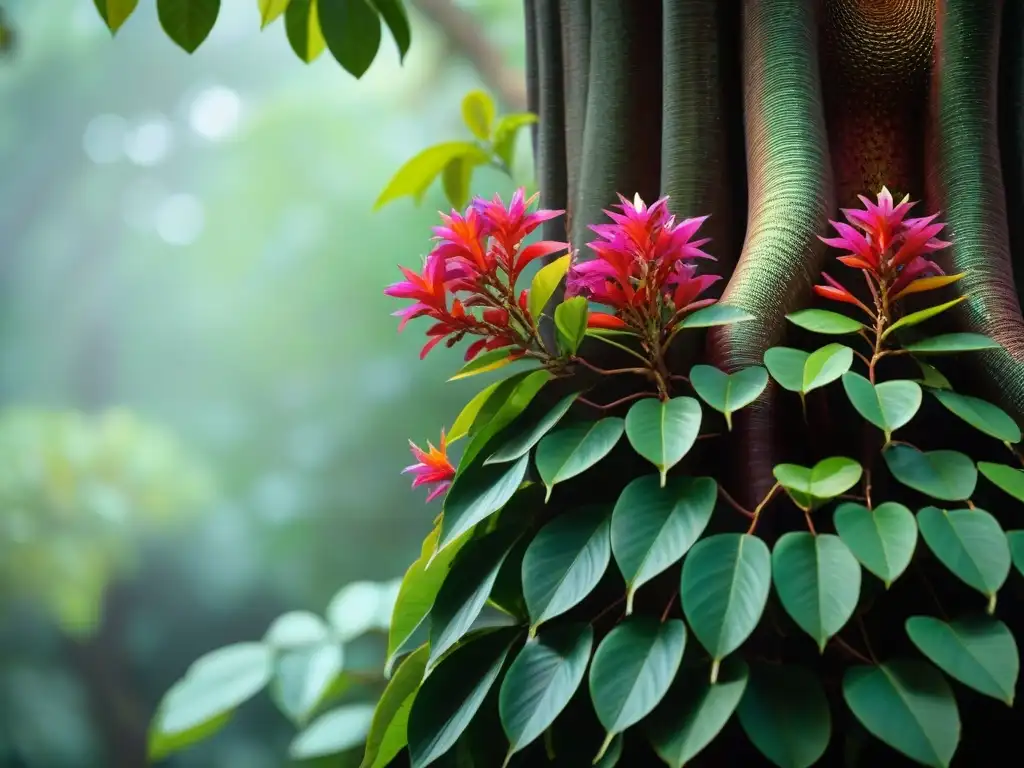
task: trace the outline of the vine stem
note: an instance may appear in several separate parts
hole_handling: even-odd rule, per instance
[[[878,664],[877,658],[873,650],[862,618],[858,616],[858,625],[866,648],[869,656],[872,663]]]
[[[759,520],[760,515],[763,510],[772,499],[781,487],[777,481],[762,500],[753,511],[751,518],[751,523],[746,533],[749,535],[754,533]]]
[[[871,664],[872,660],[836,635],[832,638],[836,645],[844,650],[859,660],[867,664]]]
[[[601,375],[609,375],[630,374],[641,375],[650,378],[653,372],[648,368],[632,367],[613,369],[604,369],[594,365],[583,358],[579,357],[573,357],[572,362],[583,366]]]
[[[723,486],[719,482],[718,487],[719,493],[723,499],[725,501],[737,511],[753,521],[754,513],[746,509],[741,505],[725,490]]]
[[[635,400],[655,396],[655,393],[645,392],[639,392],[623,397],[604,405],[596,403],[584,397],[578,397],[576,401],[601,411],[606,411]]]
[[[872,489],[871,470],[869,468],[865,470],[864,477],[864,492],[865,504],[869,510],[873,510],[871,493]]]
[[[627,595],[622,596],[604,608],[595,616],[591,619],[590,623],[593,624],[602,618],[612,610],[627,600]]]
[[[813,536],[817,536],[816,530],[811,517],[811,510],[808,508],[804,510],[805,520],[809,531]]]
[[[679,594],[679,589],[677,588],[673,593],[664,610],[661,616],[661,622],[664,623],[667,619],[670,612]]]

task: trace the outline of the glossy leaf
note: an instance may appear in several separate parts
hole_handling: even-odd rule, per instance
[[[697,394],[711,407],[724,414],[728,430],[732,427],[732,413],[748,405],[761,395],[768,383],[768,371],[759,365],[742,369],[730,375],[712,366],[704,365],[696,365],[691,370],[689,376],[690,382]]]
[[[581,474],[595,465],[609,454],[624,434],[624,420],[617,417],[608,417],[595,422],[579,423],[561,429],[544,437],[537,446],[535,457],[535,466],[547,490],[545,501],[549,499],[554,486]]]
[[[483,141],[488,141],[490,138],[496,111],[494,103],[488,94],[479,90],[474,90],[465,95],[462,101],[461,108],[463,120],[465,124],[475,136]]]
[[[866,378],[852,371],[848,371],[842,378],[844,389],[851,403],[860,415],[869,422],[883,431],[888,442],[893,432],[911,421],[918,411],[922,402],[922,389],[916,382],[907,380],[894,380],[874,385]]]
[[[1011,444],[1020,442],[1022,435],[1020,428],[1009,414],[997,406],[981,399],[957,393],[952,391],[934,390],[931,394],[951,412],[978,430],[994,438]]]
[[[405,658],[394,673],[376,706],[366,741],[366,747],[360,768],[385,768],[406,746],[409,713],[426,670],[429,647],[424,645]]]
[[[682,680],[672,687],[662,703],[652,716],[650,739],[653,747],[661,759],[673,768],[682,768],[711,743],[722,730],[740,703],[747,685],[749,673],[747,665],[739,657],[729,657],[722,663],[717,682],[713,685],[709,683],[706,670],[684,675]]]
[[[510,169],[514,163],[514,154],[518,132],[523,127],[537,122],[537,116],[530,113],[516,113],[507,115],[499,119],[495,128],[492,146],[495,153]]]
[[[860,481],[863,470],[859,463],[847,457],[837,456],[824,459],[811,468],[793,464],[781,464],[774,467],[773,473],[779,483],[800,507],[807,509],[813,507],[819,502],[834,498],[846,492]]]
[[[138,0],[94,0],[98,12],[105,23],[112,33],[116,33],[123,24],[134,12],[138,4]],[[261,0],[262,3],[269,0]],[[276,3],[282,0],[275,0]]]
[[[677,397],[666,401],[653,398],[640,400],[631,407],[625,419],[625,431],[630,442],[636,452],[659,468],[661,486],[665,485],[667,472],[685,456],[696,440],[701,424],[702,412],[698,401],[689,397]]]
[[[914,359],[922,373],[922,379],[918,382],[920,385],[929,387],[933,389],[940,389],[951,390],[952,386],[948,379],[936,368],[928,363],[915,357]]]
[[[471,639],[454,649],[423,682],[413,702],[408,721],[408,741],[412,768],[423,768],[448,752],[468,726],[497,679],[512,644],[519,632],[513,628],[484,633]]]
[[[588,302],[584,297],[576,296],[556,305],[554,317],[559,347],[566,355],[575,355],[585,336],[587,327],[588,310]]]
[[[450,160],[443,170],[441,175],[443,192],[452,207],[460,210],[465,207],[469,199],[471,182],[473,170],[476,165],[468,155],[461,155]]]
[[[1001,348],[998,343],[984,335],[973,333],[950,333],[917,341],[909,344],[903,345],[903,349],[914,354],[943,354],[994,349]]]
[[[845,315],[833,311],[817,309],[804,309],[786,316],[789,321],[802,328],[816,333],[832,335],[844,335],[858,332],[865,329],[864,325],[858,321]]]
[[[500,569],[516,540],[506,529],[499,529],[465,545],[454,562],[438,593],[430,613],[430,621],[428,669],[434,666],[441,657],[468,632],[484,607],[495,583]]]
[[[758,663],[752,666],[746,690],[737,711],[739,721],[750,740],[773,764],[782,768],[808,768],[817,763],[827,748],[831,734],[831,717],[827,699],[817,678],[801,666]]]
[[[886,329],[882,334],[881,338],[884,340],[892,333],[903,328],[919,324],[955,306],[968,298],[966,294],[953,300],[937,305],[926,308],[902,317]]]
[[[305,760],[332,755],[352,749],[362,744],[371,726],[374,708],[371,704],[348,704],[329,711],[320,716],[307,728],[296,736],[289,748],[289,756],[295,760]]]
[[[911,562],[917,543],[917,523],[912,513],[903,505],[893,502],[886,502],[870,510],[859,504],[847,503],[841,504],[834,513],[833,520],[837,533],[861,564],[884,582],[887,589],[904,572]]]
[[[994,517],[982,509],[941,510],[935,507],[926,507],[918,512],[917,518],[922,537],[935,555],[950,571],[967,584],[990,598],[990,610],[994,605],[995,595],[1008,577],[1011,565],[1011,555],[1005,534]]]
[[[571,261],[571,256],[567,254],[548,264],[537,271],[531,283],[528,298],[528,312],[535,322],[541,317],[544,309],[568,271]]]
[[[1003,622],[987,617],[972,617],[947,623],[931,617],[917,616],[906,620],[906,631],[911,640],[925,656],[950,676],[979,692],[1004,702],[1012,708],[1020,665],[1018,649],[1013,635]]]
[[[617,564],[627,584],[626,614],[631,614],[635,590],[680,560],[702,535],[710,520],[717,498],[717,486],[714,480],[707,478],[674,477],[663,488],[655,475],[636,478],[627,485],[618,498],[611,518],[611,547]]]
[[[916,660],[896,660],[877,666],[859,666],[847,670],[843,682],[843,694],[849,708],[870,733],[891,747],[922,764],[936,768],[949,768],[960,738],[961,724],[953,692],[941,674],[928,663]]]
[[[469,468],[475,465],[475,460],[483,450],[491,445],[494,438],[521,415],[551,378],[550,372],[546,370],[533,370],[520,377],[515,378],[510,388],[500,387],[493,397],[489,399],[482,409],[479,417],[486,419],[464,451],[456,473],[456,480]]]
[[[908,487],[939,500],[950,501],[966,500],[974,492],[977,480],[977,470],[973,462],[962,453],[945,450],[922,452],[912,446],[902,445],[890,445],[883,453],[888,469],[897,480]]]
[[[843,628],[852,616],[860,596],[861,568],[855,557],[839,537],[829,534],[814,535],[808,532],[790,532],[782,536],[775,545],[772,557],[773,582],[783,606],[799,627],[815,639],[822,653],[829,639]]]
[[[447,436],[449,444],[456,441],[469,434],[486,403],[495,393],[503,382],[499,381],[489,385],[474,396],[458,415],[452,424]]]
[[[987,462],[979,462],[977,468],[983,476],[1003,491],[1019,501],[1024,502],[1024,471],[1005,465]]]
[[[345,70],[359,79],[369,68],[377,54],[381,39],[381,25],[378,13],[369,0],[319,0],[318,15],[321,30],[328,49]]]
[[[373,4],[388,27],[398,48],[400,62],[403,61],[411,45],[411,31],[408,16],[405,9],[403,0],[371,0]]]
[[[681,579],[681,601],[690,629],[713,658],[712,683],[716,679],[719,664],[723,658],[737,649],[755,629],[765,608],[771,583],[771,554],[762,539],[747,534],[718,534],[700,541],[691,549],[684,562]]]
[[[451,160],[457,157],[465,157],[477,164],[486,164],[489,159],[485,152],[471,142],[448,142],[424,149],[402,166],[388,184],[374,204],[375,209],[403,196],[411,196],[418,202],[436,178],[440,175]],[[293,5],[298,0],[292,0]],[[291,5],[288,13],[291,14]]]
[[[718,303],[699,309],[685,316],[679,326],[685,329],[702,328],[726,325],[754,320],[756,316],[737,307],[724,304]]]
[[[512,497],[524,480],[529,461],[529,455],[525,455],[513,463],[475,467],[455,479],[445,498],[438,550],[443,550],[475,525],[501,509]]]
[[[193,53],[212,31],[220,11],[220,0],[156,0],[157,12],[161,25],[171,40],[188,53]]]
[[[605,748],[613,737],[646,717],[661,701],[675,677],[681,661],[686,641],[686,628],[681,620],[669,620],[663,623],[652,617],[633,616],[620,623],[605,636],[594,655],[589,678],[590,695],[598,718],[608,733]]]
[[[501,685],[499,701],[500,716],[503,728],[510,742],[509,755],[519,751],[534,741],[548,728],[567,705],[582,681],[588,665],[593,644],[593,630],[588,624],[571,624],[545,630],[528,642],[510,666]]]
[[[600,581],[606,570],[611,557],[609,534],[610,514],[606,507],[597,506],[584,508],[561,514],[543,527],[527,548],[522,564],[522,588],[531,621],[534,627],[571,609],[588,596]]]
[[[512,363],[516,358],[512,355],[513,347],[503,347],[493,350],[489,350],[478,355],[466,363],[452,376],[447,380],[450,382],[493,371]]]
[[[317,0],[290,0],[285,15],[285,26],[287,38],[295,54],[304,62],[311,63],[320,56],[326,45],[319,25]]]
[[[774,347],[767,350],[764,355],[764,362],[771,376],[785,389],[804,395],[813,390],[823,387],[841,377],[852,366],[853,354],[852,349],[833,342],[809,354],[801,350],[784,347]]]
[[[490,456],[485,460],[484,465],[511,462],[525,455],[553,428],[558,424],[574,403],[580,393],[574,392],[564,397],[552,408],[536,421],[528,425],[520,431],[514,434],[505,442]]]
[[[1012,562],[1019,572],[1024,576],[1024,531],[1017,530],[1007,532],[1007,537],[1011,552]]]

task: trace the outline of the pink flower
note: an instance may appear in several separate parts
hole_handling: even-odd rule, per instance
[[[417,463],[405,468],[402,473],[412,473],[414,476],[412,488],[416,488],[422,485],[432,486],[426,499],[428,503],[446,492],[455,476],[455,469],[450,462],[447,456],[447,446],[445,433],[442,429],[439,448],[428,442],[428,451],[423,451],[410,440],[410,449]]]

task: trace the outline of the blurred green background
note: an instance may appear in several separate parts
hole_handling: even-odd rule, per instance
[[[0,767],[91,768],[144,765],[138,750],[160,697],[198,656],[227,643],[260,639],[274,616],[293,608],[323,612],[331,596],[347,582],[401,577],[437,512],[397,473],[410,462],[406,440],[435,440],[479,382],[444,383],[460,354],[441,348],[420,362],[421,325],[398,335],[390,312],[402,305],[382,295],[400,263],[418,265],[444,197],[435,186],[419,208],[406,198],[374,213],[372,203],[395,170],[418,150],[444,139],[468,137],[459,113],[460,97],[471,88],[499,89],[519,101],[524,55],[521,3],[504,0],[463,0],[486,60],[412,5],[413,47],[403,67],[388,37],[369,74],[355,82],[326,54],[307,67],[290,52],[281,21],[260,33],[256,0],[226,0],[211,38],[190,58],[168,40],[146,1],[112,41],[90,0],[2,0],[17,38],[13,56],[0,59],[0,651]],[[167,761],[170,766],[280,767],[294,730],[263,695],[249,704],[218,737]],[[477,194],[510,193],[510,180],[484,169],[473,178]],[[529,168],[529,146],[522,146],[520,166]]]

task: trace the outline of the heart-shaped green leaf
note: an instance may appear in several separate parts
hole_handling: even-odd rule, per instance
[[[831,733],[831,718],[826,696],[816,677],[803,667],[792,665],[775,665],[759,663],[752,665],[748,685],[737,711],[741,726],[754,745],[773,763],[781,768],[809,768],[819,760],[827,748]]]
[[[748,682],[748,666],[739,657],[729,657],[722,663],[717,682],[713,685],[709,682],[706,670],[697,668],[689,674],[684,673],[670,689],[664,700],[652,716],[650,739],[653,747],[661,759],[673,768],[681,768],[711,743],[724,727],[740,703]]]
[[[936,499],[947,501],[958,501],[968,499],[974,491],[977,480],[977,470],[971,459],[959,452],[944,450],[925,452],[904,444],[889,446],[883,453],[887,466],[894,477],[904,485]]]
[[[755,316],[739,308],[723,304],[713,304],[713,305],[699,309],[687,315],[679,326],[689,329],[726,325],[754,320]]]
[[[611,555],[609,538],[610,516],[607,507],[588,507],[560,515],[544,526],[529,545],[522,561],[522,588],[531,621],[534,627],[572,608],[585,598],[595,588],[606,571]]]
[[[922,389],[916,382],[907,380],[896,380],[874,385],[866,378],[850,370],[842,376],[842,384],[851,403],[861,416],[884,432],[887,441],[891,438],[892,432],[910,422],[921,406],[922,400]]]
[[[852,365],[854,351],[843,345],[833,342],[809,354],[801,350],[783,347],[774,347],[767,350],[764,356],[764,362],[771,376],[785,389],[805,395],[812,390],[823,387],[841,377]]]
[[[829,534],[814,535],[808,532],[791,532],[782,536],[775,545],[772,557],[773,582],[783,606],[796,623],[815,640],[823,653],[826,642],[847,623],[852,615],[860,595],[861,570],[857,560],[839,537]]]
[[[690,551],[684,562],[681,577],[681,600],[690,628],[713,659],[712,682],[716,680],[720,661],[740,646],[755,629],[765,608],[771,583],[771,554],[762,539],[746,534],[718,534],[698,542]]]
[[[997,406],[981,399],[945,390],[933,390],[932,395],[950,411],[978,430],[994,438],[1010,444],[1021,442],[1022,433],[1015,421],[1003,410]]]
[[[824,459],[811,468],[793,464],[779,464],[772,471],[779,483],[787,492],[798,506],[804,509],[809,509],[820,502],[841,495],[858,483],[862,475],[862,466],[851,458],[838,456]]]
[[[1020,573],[1024,576],[1024,531],[1017,530],[1007,532],[1007,537],[1011,552],[1012,562]]]
[[[1011,566],[1011,555],[1005,534],[993,515],[979,508],[971,509],[943,510],[933,507],[925,507],[918,512],[917,519],[923,539],[939,560],[954,574],[967,584],[990,598],[989,613],[994,609],[996,594],[1008,577]]]
[[[905,345],[903,349],[916,355],[927,354],[947,354],[971,351],[977,351],[1000,348],[999,344],[993,340],[983,335],[974,333],[951,333],[925,339]]]
[[[697,394],[711,407],[724,414],[727,427],[731,431],[733,413],[754,401],[766,388],[768,381],[768,374],[765,368],[758,366],[742,369],[730,375],[712,366],[704,365],[696,365],[691,370],[689,376],[690,382]]]
[[[688,397],[678,397],[665,401],[654,398],[643,399],[633,405],[626,416],[625,431],[634,450],[657,467],[660,473],[661,485],[665,485],[668,470],[680,461],[692,447],[699,433],[702,415],[699,403],[696,399]]]
[[[617,417],[607,417],[596,422],[575,424],[561,429],[544,437],[538,445],[535,455],[535,466],[547,490],[546,501],[550,498],[551,491],[556,484],[578,476],[595,465],[610,453],[620,439],[624,431],[624,420]]]
[[[947,623],[931,617],[917,616],[906,621],[906,633],[922,653],[947,674],[979,692],[1005,702],[1012,708],[1020,665],[1018,650],[1013,635],[1003,622],[989,617],[972,617]]]
[[[500,717],[504,731],[510,742],[509,755],[513,754],[531,743],[544,732],[567,705],[582,681],[589,661],[593,642],[593,629],[587,624],[571,624],[547,629],[528,642],[510,666],[500,689],[499,704]]]
[[[597,717],[608,733],[600,754],[604,753],[614,736],[638,722],[651,712],[664,696],[674,679],[681,661],[686,641],[686,628],[681,620],[669,620],[663,623],[652,617],[633,616],[618,624],[602,641],[594,655],[589,678],[590,693]]]
[[[569,269],[572,256],[568,254],[542,267],[533,278],[528,296],[528,310],[535,323],[540,318],[545,307]]]
[[[521,456],[515,463],[476,466],[455,480],[445,497],[438,551],[442,551],[465,532],[503,507],[512,497],[524,479],[529,462],[529,454]]]
[[[554,316],[558,343],[561,350],[568,355],[575,355],[586,334],[589,310],[586,298],[577,296],[560,303],[555,309]]]
[[[883,332],[881,338],[884,339],[897,330],[919,324],[955,306],[968,298],[966,294],[953,300],[917,311],[901,318],[890,326]]]
[[[903,505],[893,502],[886,502],[871,510],[859,504],[843,503],[836,509],[833,519],[837,533],[863,566],[880,578],[887,588],[901,575],[910,564],[917,542],[917,525],[913,514]]]
[[[409,713],[425,672],[429,648],[425,645],[403,660],[388,683],[376,707],[367,739],[364,755],[360,768],[385,768],[407,745],[407,729]]]
[[[531,420],[522,428],[512,434],[500,446],[497,451],[485,460],[484,464],[494,464],[511,462],[527,454],[560,420],[568,411],[580,393],[571,393],[562,399],[552,408],[537,419]]]
[[[626,613],[631,614],[635,590],[680,560],[705,530],[715,506],[718,486],[711,478],[675,477],[662,488],[657,477],[651,475],[634,479],[622,492],[614,508],[611,524],[611,546],[616,562],[628,586]]]
[[[860,666],[849,669],[844,676],[843,685],[844,698],[852,712],[870,733],[891,747],[922,764],[936,768],[949,768],[960,738],[961,724],[953,692],[943,676],[928,663],[916,660],[897,660],[878,666]]]
[[[1005,465],[987,462],[979,462],[977,466],[982,475],[999,488],[1019,501],[1024,502],[1024,471]]]
[[[427,676],[414,699],[408,721],[408,739],[411,768],[424,768],[449,750],[469,725],[498,677],[513,642],[520,633],[517,629],[508,628],[481,634],[461,644],[445,657],[432,673]]]
[[[831,335],[844,335],[859,332],[865,328],[862,323],[845,315],[832,311],[817,309],[804,309],[786,316],[789,321],[800,327],[813,332]]]

